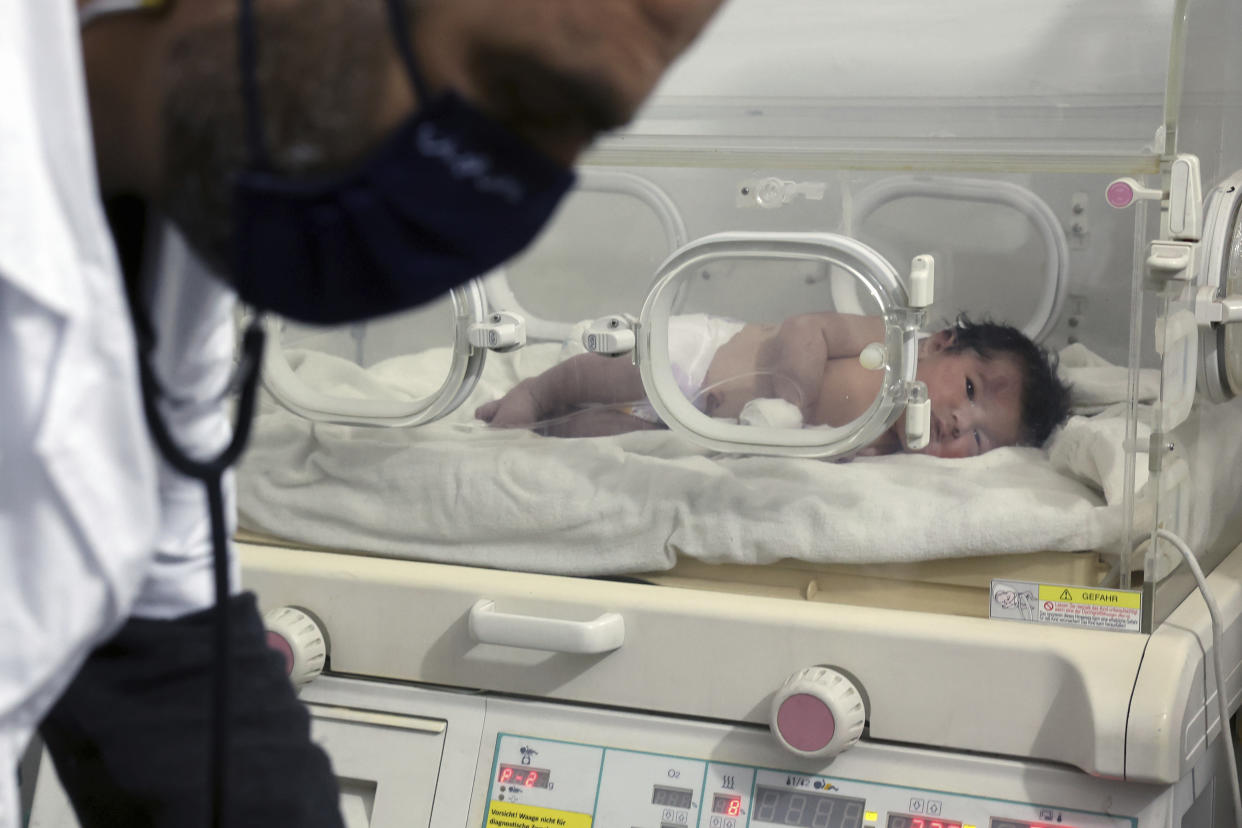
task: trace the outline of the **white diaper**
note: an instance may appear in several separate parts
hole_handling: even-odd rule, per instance
[[[701,410],[703,401],[699,397],[707,373],[714,357],[720,348],[742,330],[745,323],[729,318],[697,313],[670,317],[668,333],[668,352],[673,376],[686,399],[692,401]],[[649,403],[632,407],[630,414],[657,424],[661,420]]]

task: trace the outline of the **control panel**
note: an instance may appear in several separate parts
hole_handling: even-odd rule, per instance
[[[505,733],[497,735],[484,828],[783,828],[1102,828],[1134,828],[1134,819],[954,793],[789,771]]]

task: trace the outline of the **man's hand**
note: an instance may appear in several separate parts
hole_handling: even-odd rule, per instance
[[[656,85],[665,69],[686,49],[723,0],[425,0],[417,8],[414,24],[415,49],[433,87],[449,86],[536,145],[553,159],[569,165],[598,133],[626,124]]]

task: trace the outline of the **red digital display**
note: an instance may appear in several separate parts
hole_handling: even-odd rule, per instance
[[[737,794],[732,794],[716,793],[713,798],[712,813],[735,817],[740,814],[742,797]]]
[[[962,828],[962,823],[933,817],[896,814],[890,814],[887,823],[887,828]]]
[[[535,768],[528,766],[500,764],[497,781],[500,783],[530,788],[547,788],[550,774],[547,769]]]

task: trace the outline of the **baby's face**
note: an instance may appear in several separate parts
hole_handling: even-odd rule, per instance
[[[929,342],[918,362],[917,378],[926,384],[931,404],[931,432],[929,444],[921,453],[942,457],[963,457],[974,456],[998,447],[1017,444],[1021,432],[1020,399],[1022,377],[1018,365],[1010,356],[1002,355],[987,361],[969,347],[957,352],[947,351],[943,343]],[[905,445],[904,428],[898,431]]]

